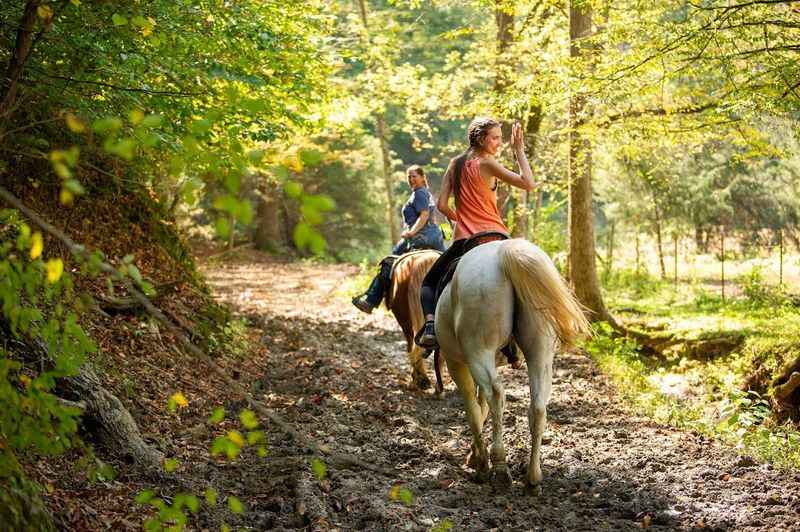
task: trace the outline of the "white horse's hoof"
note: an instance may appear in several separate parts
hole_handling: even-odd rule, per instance
[[[542,488],[541,483],[533,484],[526,482],[525,489],[525,493],[528,495],[538,497],[542,495]]]
[[[492,470],[491,481],[492,486],[496,492],[506,492],[512,485],[512,478],[507,466],[497,466]]]

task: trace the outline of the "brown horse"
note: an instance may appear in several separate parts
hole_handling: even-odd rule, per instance
[[[407,352],[412,369],[412,383],[417,389],[424,390],[431,386],[431,382],[427,374],[422,356],[425,350],[415,344],[413,339],[415,332],[421,328],[424,322],[424,318],[420,304],[420,291],[423,279],[439,256],[440,252],[432,250],[420,250],[407,253],[399,257],[395,262],[392,269],[391,284],[386,297],[387,307],[391,310],[404,333],[407,344]],[[442,392],[437,385],[437,392]]]

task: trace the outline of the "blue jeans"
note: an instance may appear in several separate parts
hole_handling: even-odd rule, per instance
[[[443,236],[441,230],[431,223],[416,235],[409,239],[402,239],[393,247],[391,255],[401,255],[411,250],[426,249],[432,249],[444,252],[445,250]],[[391,264],[394,262],[385,260],[381,264],[381,269],[372,281],[366,293],[366,299],[368,303],[374,307],[378,306],[383,298],[387,288],[390,286],[390,280]]]

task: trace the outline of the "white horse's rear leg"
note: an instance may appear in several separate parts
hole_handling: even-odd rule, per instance
[[[488,401],[489,409],[492,419],[492,444],[491,448],[492,474],[491,478],[493,486],[499,490],[507,489],[511,484],[512,480],[508,468],[503,438],[503,419],[505,404],[505,392],[503,383],[499,380],[494,362],[494,353],[485,353],[484,355],[473,358],[474,362],[470,364],[470,370],[481,391]]]
[[[488,453],[481,433],[486,416],[482,413],[484,409],[479,405],[474,381],[467,366],[459,362],[445,358],[449,373],[456,384],[464,402],[467,419],[473,438],[470,454],[467,459],[468,466],[475,469],[479,480],[483,481],[488,477],[489,469]]]
[[[529,332],[525,335],[520,345],[525,355],[528,371],[531,400],[528,413],[531,442],[530,460],[527,475],[527,481],[537,495],[541,493],[542,474],[540,460],[540,452],[542,437],[546,423],[546,407],[550,397],[552,384],[552,367],[554,352],[552,336],[546,332],[538,333],[542,329],[534,325],[533,319],[526,326]]]

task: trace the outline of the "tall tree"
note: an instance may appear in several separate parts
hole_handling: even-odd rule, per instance
[[[397,204],[393,192],[393,185],[390,155],[388,145],[385,111],[385,107],[377,111],[375,118],[376,134],[379,141],[382,160],[382,174],[385,188],[387,204],[387,221],[390,231],[391,244],[393,244],[399,240],[399,229],[396,220]],[[366,0],[358,0],[359,8],[364,29],[364,34],[366,41],[366,46],[369,47],[370,33]],[[372,67],[369,64],[367,68]]]
[[[577,87],[573,87],[569,104],[569,274],[577,297],[590,313],[592,319],[599,320],[613,321],[604,304],[596,269],[594,227],[592,205],[592,148],[590,138],[581,132],[581,127],[591,112],[586,95],[580,92]],[[577,0],[571,0],[569,12],[570,40],[570,57],[579,61],[591,64],[594,48],[591,40],[592,32],[592,8],[588,3]]]

